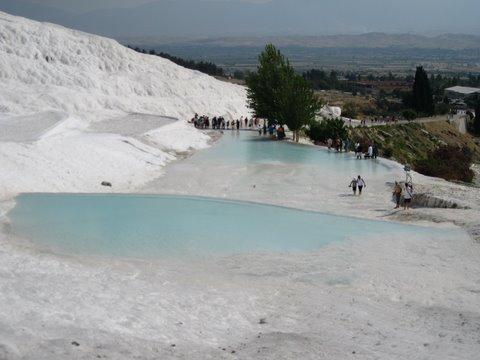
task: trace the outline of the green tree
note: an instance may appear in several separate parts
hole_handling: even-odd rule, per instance
[[[357,117],[358,113],[358,109],[357,104],[351,101],[349,101],[344,104],[342,111],[343,116],[349,118],[353,119]]]
[[[312,122],[308,129],[307,134],[312,141],[317,142],[321,142],[325,143],[329,139],[335,139],[339,138],[342,139],[346,139],[348,135],[346,127],[344,121],[341,119],[324,119],[324,120]]]
[[[310,84],[301,76],[295,73],[293,68],[287,62],[286,66],[281,69],[281,84],[277,96],[277,104],[279,110],[277,116],[278,121],[282,124],[286,124],[293,133],[293,140],[299,142],[299,132],[304,126],[312,123],[315,119],[316,114],[322,105],[316,96]]]
[[[272,44],[268,44],[259,56],[259,65],[256,72],[250,73],[246,79],[248,104],[257,117],[268,119],[269,123],[275,123],[279,110],[277,104],[277,94],[281,84],[281,74],[282,70],[286,65],[286,61],[283,55]]]
[[[259,55],[259,65],[256,73],[249,74],[246,80],[248,103],[253,110],[256,116],[263,118],[268,119],[269,123],[278,123],[287,125],[290,130],[294,132],[294,140],[298,142],[300,129],[314,120],[316,112],[320,109],[321,104],[315,95],[309,83],[300,75],[296,74],[293,68],[280,52],[271,44],[266,46],[264,51]]]
[[[417,116],[417,112],[416,114],[415,110],[410,109],[406,109],[402,111],[402,115],[405,119],[410,121],[415,119]]]
[[[422,66],[418,66],[416,72],[415,79],[413,87],[411,100],[413,108],[419,113],[422,113],[430,116],[434,114],[434,107],[433,94],[429,79],[425,71]]]

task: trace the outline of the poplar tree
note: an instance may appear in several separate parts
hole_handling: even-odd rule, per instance
[[[259,57],[259,64],[257,72],[249,74],[246,80],[248,104],[257,117],[268,119],[269,123],[279,123],[283,125],[287,125],[294,135],[294,140],[299,141],[299,132],[303,126],[310,124],[315,118],[315,114],[317,113],[321,106],[310,84],[300,75],[295,73],[293,68],[285,57],[273,45],[269,43]]]
[[[413,107],[418,113],[422,113],[430,116],[434,114],[434,107],[433,94],[429,79],[425,71],[422,66],[418,66],[416,72],[415,79],[413,87],[412,96],[412,102]]]
[[[257,117],[268,119],[269,124],[276,123],[279,110],[277,102],[277,96],[281,83],[281,79],[282,69],[286,67],[286,61],[283,55],[272,44],[268,44],[259,56],[259,65],[256,72],[250,73],[246,79],[248,104]]]

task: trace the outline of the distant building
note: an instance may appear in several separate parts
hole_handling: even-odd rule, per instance
[[[340,107],[330,106],[326,105],[322,107],[320,111],[320,114],[323,118],[330,119],[340,118],[342,113],[342,111]]]
[[[454,114],[461,116],[465,116],[469,114],[470,113],[474,114],[474,110],[469,107],[463,100],[459,99],[452,99],[451,102],[452,109]]]
[[[480,94],[480,88],[468,87],[459,86],[456,86],[445,89],[445,93],[448,98],[452,100],[453,99],[463,99],[469,96],[476,94]]]

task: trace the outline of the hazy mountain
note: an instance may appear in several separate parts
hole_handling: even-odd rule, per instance
[[[358,35],[305,36],[246,37],[200,38],[196,39],[163,37],[159,38],[153,37],[139,37],[123,38],[119,40],[126,44],[133,44],[137,46],[143,46],[147,48],[164,45],[178,45],[184,47],[188,46],[219,47],[261,47],[268,43],[273,43],[279,46],[284,47],[293,46],[311,48],[389,48],[412,49],[410,48],[429,49],[460,50],[465,49],[480,49],[480,36],[456,34],[447,34],[431,37],[419,35],[404,34],[369,33]]]
[[[269,1],[223,0],[160,0],[128,8],[123,7],[94,10],[86,13],[71,12],[66,11],[75,7],[66,5],[59,8],[47,8],[37,0],[34,5],[30,0],[0,0],[0,9],[15,14],[41,20],[48,20],[79,29],[113,37],[146,36],[200,36],[205,37],[236,36],[315,35],[343,33],[349,34],[376,32],[399,33],[411,32],[420,33],[467,33],[480,34],[480,23],[477,18],[480,11],[480,2],[473,0],[454,1],[450,0],[405,0],[401,1],[385,0],[273,0]],[[58,1],[49,4],[60,6]]]

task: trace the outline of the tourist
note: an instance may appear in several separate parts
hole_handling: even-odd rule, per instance
[[[333,142],[334,141],[330,138],[328,138],[327,142],[327,146],[329,150],[331,149]]]
[[[404,203],[404,210],[406,210],[410,208],[413,197],[413,188],[412,184],[406,183],[408,184],[405,184]]]
[[[353,194],[355,197],[357,190],[357,179],[355,178],[353,178],[349,186],[350,187],[352,188]]]
[[[371,158],[373,158],[373,147],[371,143],[368,148],[367,155],[366,157]]]
[[[285,130],[283,126],[281,125],[277,130],[277,138],[278,140],[282,140],[285,139],[286,135],[285,134]]]
[[[402,193],[402,188],[398,182],[395,182],[395,184],[393,192],[393,196],[396,203],[395,209],[398,209],[400,206],[401,197]]]
[[[376,159],[377,159],[378,155],[378,148],[375,143],[374,145],[373,143],[373,158]]]
[[[359,190],[359,195],[362,195],[362,191],[365,186],[366,188],[366,184],[363,178],[359,175],[358,176],[357,180],[358,192]]]
[[[240,122],[237,118],[236,123],[236,129],[239,130],[240,126]]]
[[[363,149],[361,144],[359,143],[357,143],[356,146],[356,158],[358,159],[362,159],[362,153]]]
[[[335,149],[337,152],[341,152],[341,145],[342,143],[340,139],[338,137],[335,141]]]
[[[350,149],[351,143],[350,139],[347,138],[345,141],[345,147],[344,145],[345,152],[350,152]]]
[[[272,138],[274,137],[274,133],[276,129],[276,126],[272,124],[271,123],[268,127],[268,130],[269,134]]]

